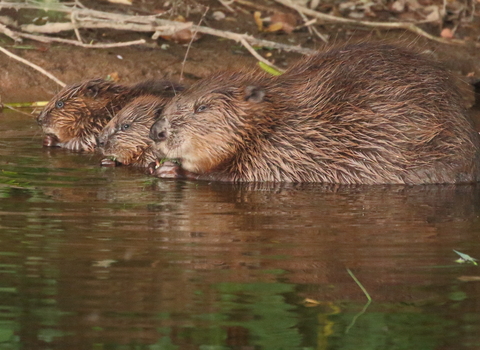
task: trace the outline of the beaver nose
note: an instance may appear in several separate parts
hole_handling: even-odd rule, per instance
[[[165,118],[160,118],[162,119],[157,120],[152,126],[150,130],[149,137],[153,140],[157,142],[160,142],[166,140],[168,135],[167,136],[167,132],[166,128],[167,124]]]
[[[104,147],[105,143],[105,138],[100,135],[96,137],[96,147]]]
[[[45,118],[45,114],[46,113],[42,112],[37,116],[37,123],[40,127],[41,126],[43,125],[43,122]]]

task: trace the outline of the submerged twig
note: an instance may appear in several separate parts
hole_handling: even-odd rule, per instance
[[[4,104],[3,107],[7,108],[16,112],[30,117],[34,117],[31,113],[27,113],[20,110],[19,109],[6,104]]]
[[[370,301],[372,300],[369,294],[363,286],[351,271],[348,267],[347,269],[346,269],[349,274],[354,280],[364,293],[367,298],[368,301]]]
[[[63,87],[67,85],[66,84],[44,69],[33,63],[23,58],[12,53],[4,48],[0,46],[0,51],[20,62],[21,62],[33,68],[41,73],[45,75],[49,78],[54,81],[58,84]]]
[[[345,333],[348,333],[349,331],[353,326],[358,318],[359,317],[366,311],[370,304],[371,304],[372,300],[369,294],[363,286],[355,276],[349,268],[346,269],[349,274],[361,289],[364,293],[367,298],[367,302],[359,313],[354,316],[351,322],[347,328],[346,329]]]

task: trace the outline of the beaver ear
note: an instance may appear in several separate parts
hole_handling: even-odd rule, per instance
[[[164,105],[163,107],[163,105],[161,106],[157,106],[154,111],[154,118],[155,120],[159,119],[162,114]]]
[[[250,85],[245,88],[245,101],[257,103],[259,103],[263,101],[265,96],[265,91],[262,87],[254,86]]]
[[[92,82],[88,82],[90,83],[86,85],[86,94],[91,97],[95,98],[98,94],[100,90],[99,84],[93,81]]]

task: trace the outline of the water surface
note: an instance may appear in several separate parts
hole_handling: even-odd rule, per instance
[[[312,185],[242,186],[203,182],[156,180],[130,167],[100,168],[98,156],[42,147],[42,136],[34,118],[10,112],[1,113],[0,144],[0,349],[199,349],[203,350],[238,349],[306,350],[325,349],[480,349],[480,273],[478,265],[456,263],[454,249],[480,258],[480,189],[476,186],[381,186],[347,187]],[[349,269],[373,299],[369,306],[363,291],[349,274]]]

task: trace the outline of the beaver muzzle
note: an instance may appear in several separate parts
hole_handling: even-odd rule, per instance
[[[162,119],[157,120],[152,126],[150,130],[149,137],[156,142],[161,142],[166,140],[168,136],[166,126],[167,128],[167,122],[164,118],[160,118]]]

